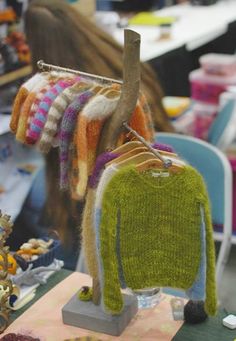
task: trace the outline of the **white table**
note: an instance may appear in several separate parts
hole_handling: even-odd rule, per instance
[[[155,12],[159,15],[164,16],[175,16],[179,19],[174,23],[172,31],[172,39],[165,41],[158,41],[159,34],[159,28],[157,27],[138,26],[130,25],[129,28],[141,34],[141,47],[140,56],[142,61],[147,61],[153,59],[182,46],[185,46],[187,50],[191,51],[213,40],[227,32],[228,26],[231,23],[236,20],[236,0],[223,0],[214,5],[208,6],[192,6],[189,4],[183,4],[169,7]],[[113,35],[116,40],[123,44],[123,29],[117,29],[114,30]]]

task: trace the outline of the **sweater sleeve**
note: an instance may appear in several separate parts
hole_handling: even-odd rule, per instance
[[[216,290],[215,267],[215,248],[213,236],[213,228],[212,224],[211,215],[210,205],[207,192],[205,185],[203,191],[201,198],[202,203],[204,211],[204,215],[206,230],[206,260],[207,264],[206,275],[206,294],[205,307],[205,311],[211,316],[215,315],[217,311],[217,301]]]
[[[116,191],[116,186],[110,182],[110,183],[104,193],[102,204],[102,208],[100,226],[100,250],[101,264],[103,268],[103,274],[102,293],[103,301],[106,310],[113,314],[118,314],[122,311],[123,305],[123,300],[120,288],[119,278],[118,271],[118,265],[116,251],[116,230],[117,226],[118,206],[118,191]]]

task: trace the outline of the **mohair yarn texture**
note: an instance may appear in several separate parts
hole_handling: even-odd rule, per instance
[[[62,118],[59,135],[59,147],[60,169],[60,188],[64,190],[69,187],[69,179],[68,175],[69,171],[69,149],[72,138],[75,128],[77,117],[84,106],[94,95],[102,89],[102,86],[98,85],[95,85],[87,90],[77,95],[73,102],[67,107]]]
[[[29,111],[27,119],[27,125],[26,130],[25,143],[30,144],[31,144],[30,132],[29,131],[31,122],[32,122],[41,102],[41,101],[46,93],[48,91],[54,86],[56,82],[54,81],[49,81],[49,83],[43,87],[40,91],[38,91],[34,100]]]
[[[102,202],[102,210],[100,226],[100,254],[103,268],[102,289],[103,302],[107,310],[114,314],[119,314],[123,308],[123,301],[120,289],[119,273],[122,273],[127,287],[137,289],[159,286],[163,287],[167,286],[186,290],[192,286],[197,276],[200,264],[201,254],[201,206],[203,208],[206,230],[206,256],[207,260],[206,281],[206,291],[205,310],[210,315],[214,315],[216,311],[215,259],[213,235],[208,196],[204,182],[200,174],[190,166],[186,166],[181,173],[165,177],[155,176],[155,169],[140,173],[136,170],[135,166],[127,166],[117,172],[112,178],[105,189]]]
[[[78,94],[88,89],[92,86],[91,82],[81,79],[80,81],[69,87],[65,89],[56,97],[51,106],[48,112],[47,118],[40,138],[38,147],[41,152],[48,153],[51,148],[52,142],[57,133],[58,133],[61,120],[66,109],[73,101]]]
[[[26,99],[29,93],[33,88],[36,84],[44,78],[44,74],[36,73],[36,74],[24,83],[20,88],[15,98],[12,111],[10,125],[11,131],[15,134],[17,130],[21,107]]]
[[[39,105],[37,112],[36,112],[34,117],[31,122],[28,133],[28,138],[31,142],[33,144],[37,142],[40,136],[44,126],[47,118],[48,112],[53,102],[60,93],[68,87],[73,85],[75,82],[79,80],[79,78],[70,78],[63,80],[59,80],[51,89],[46,92],[44,96]]]
[[[96,158],[96,154],[100,136],[101,136],[103,126],[105,122],[114,112],[117,106],[120,96],[120,92],[114,88],[116,85],[111,86],[113,87],[103,89],[95,96],[88,103],[84,108],[78,117],[77,124],[78,128],[76,133],[77,143],[78,165],[79,179],[76,190],[78,200],[84,199],[88,183],[88,178],[92,173]],[[152,141],[154,134],[150,113],[148,107],[144,101],[145,97],[141,94],[140,95],[141,100],[139,99],[129,121],[130,126],[139,134],[148,141]],[[121,133],[117,145],[123,144],[126,138],[126,134]]]

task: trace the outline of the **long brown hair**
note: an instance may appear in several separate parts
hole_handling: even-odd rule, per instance
[[[61,0],[33,0],[30,4],[25,14],[25,29],[32,56],[32,64],[35,72],[37,69],[37,61],[42,59],[46,62],[83,71],[117,79],[122,79],[122,59],[123,49],[113,38],[98,27],[90,20],[77,11],[65,1]],[[69,218],[73,216],[73,206],[66,193],[59,193],[59,188],[57,181],[59,176],[58,171],[58,159],[57,150],[53,150],[46,158],[48,185],[48,207],[51,213],[52,220],[57,227],[61,226],[63,232],[67,230],[69,222]],[[141,63],[141,89],[146,96],[151,109],[156,130],[161,131],[173,131],[161,102],[163,93],[155,74],[151,67],[146,63]]]

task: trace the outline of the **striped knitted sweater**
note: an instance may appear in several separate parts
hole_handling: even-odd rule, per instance
[[[70,77],[70,79],[60,80],[49,90],[46,93],[43,98],[33,119],[32,120],[28,133],[28,137],[31,141],[32,144],[37,142],[40,136],[46,120],[48,112],[53,102],[60,93],[66,88],[73,85],[76,82],[76,78],[71,79]]]
[[[51,148],[52,142],[55,136],[59,131],[59,126],[63,115],[66,109],[73,101],[77,95],[84,91],[88,89],[92,86],[91,82],[80,79],[80,81],[75,83],[74,85],[70,86],[65,89],[56,97],[51,106],[49,110],[43,130],[40,138],[39,145],[39,150],[45,153],[49,152],[50,148]]]
[[[20,88],[18,92],[14,101],[13,106],[10,124],[10,127],[13,133],[16,133],[18,125],[18,123],[20,115],[21,108],[28,95],[35,85],[43,79],[45,78],[45,73],[41,73],[43,74],[37,73],[23,84]]]
[[[119,273],[123,274],[126,285],[133,290],[147,287],[166,286],[187,290],[192,287],[197,276],[200,264],[201,256],[201,206],[203,208],[206,232],[206,294],[205,307],[208,315],[215,315],[216,309],[215,266],[214,247],[208,197],[202,177],[192,167],[188,166],[179,174],[172,175],[168,177],[155,177],[155,170],[139,174],[133,166],[127,166],[114,175],[106,187],[103,197],[99,239],[99,247],[103,270],[102,290],[105,307],[114,314],[120,313],[123,307],[123,302],[120,290],[120,282]]]
[[[59,139],[59,143],[60,151],[59,149],[60,167],[60,188],[64,190],[68,189],[69,183],[69,179],[68,175],[69,171],[69,148],[72,138],[77,118],[78,115],[88,101],[102,89],[102,86],[98,85],[95,85],[90,88],[77,95],[73,102],[68,106],[63,115],[61,124],[60,128]]]
[[[32,144],[34,141],[31,140],[30,135],[30,127],[31,123],[34,118],[35,115],[38,110],[39,106],[45,95],[56,83],[57,82],[51,81],[49,83],[44,86],[41,90],[37,92],[36,96],[32,104],[28,115],[27,122],[26,132],[25,141],[28,144]]]

